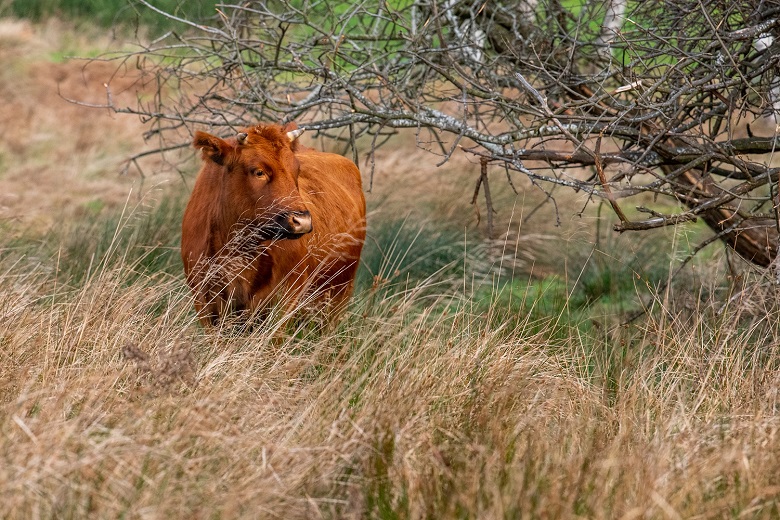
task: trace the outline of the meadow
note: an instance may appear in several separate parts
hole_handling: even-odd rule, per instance
[[[355,297],[345,316],[332,330],[302,321],[289,326],[279,315],[252,329],[203,330],[197,323],[178,254],[181,215],[198,166],[194,150],[163,160],[151,156],[121,175],[124,158],[145,148],[141,121],[65,102],[64,97],[100,103],[112,66],[67,59],[67,55],[95,55],[122,44],[110,31],[48,19],[33,22],[0,18],[0,115],[0,387],[0,518],[776,518],[780,516],[780,334],[776,282],[710,245],[676,275],[680,262],[708,233],[702,223],[640,235],[612,235],[607,209],[593,208],[576,217],[585,200],[575,194],[556,193],[559,214],[533,186],[495,184],[500,237],[488,242],[469,202],[479,167],[460,157],[439,168],[403,134],[377,153],[377,172],[369,202],[369,233]],[[118,101],[133,102],[137,85],[130,76],[113,80]]]

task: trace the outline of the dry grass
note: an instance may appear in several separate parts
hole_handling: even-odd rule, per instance
[[[126,218],[106,249],[84,252],[99,227],[74,227],[71,236],[52,235],[37,248],[3,234],[0,244],[0,518],[776,518],[780,516],[779,311],[777,288],[749,274],[732,297],[718,296],[719,286],[698,293],[683,284],[652,302],[647,318],[629,327],[594,326],[565,303],[551,314],[509,311],[497,295],[485,302],[451,288],[472,286],[470,279],[428,288],[418,283],[365,290],[335,330],[304,323],[280,331],[274,319],[250,331],[204,331],[195,323],[190,296],[179,269],[151,268],[150,255],[169,245],[156,224],[132,241],[124,238]],[[70,105],[45,105],[55,97],[43,64],[31,59],[13,79],[31,87],[31,119],[17,112],[28,100],[3,84],[3,116],[20,124],[2,129],[0,195],[8,231],[45,227],[62,215],[77,222],[97,220],[84,206],[96,188],[107,207],[123,205],[131,182],[112,173],[124,147],[136,148],[138,125],[108,118],[91,121]],[[454,162],[439,186],[404,151],[383,156],[373,200],[375,223],[385,214],[396,215],[411,197],[450,221],[465,218],[471,186],[455,179],[469,164]],[[39,27],[0,25],[0,54],[19,56],[48,46]],[[726,280],[720,260],[695,280]],[[552,226],[537,220],[525,233],[552,234]],[[90,164],[92,175],[68,162],[74,156]],[[117,123],[112,139],[105,139],[106,125]],[[562,234],[581,235],[582,226],[572,226]],[[80,146],[62,137],[82,135]],[[23,201],[9,202],[16,188]],[[62,183],[48,186],[60,171]],[[394,276],[377,272],[380,281]]]
[[[105,83],[110,82],[115,102],[123,105],[132,104],[146,91],[130,68],[118,70],[115,64],[79,60],[61,61],[64,57],[106,53],[120,45],[108,35],[83,29],[80,33],[52,19],[43,25],[32,25],[27,22],[0,18],[0,60],[4,65],[0,73],[0,118],[4,123],[0,128],[0,225],[7,223],[18,229],[41,231],[60,221],[91,217],[105,209],[121,209],[129,193],[142,191],[138,171],[132,167],[129,175],[120,175],[124,158],[147,147],[141,136],[146,127],[135,118],[121,117],[100,109],[90,109],[68,102],[66,98],[94,104],[106,103]],[[163,168],[158,157],[141,162],[147,177],[143,190],[163,184],[180,184],[177,174]]]
[[[56,274],[7,258],[0,276],[0,343],[3,355],[0,418],[0,517],[140,517],[421,518],[580,517],[776,517],[780,469],[777,416],[780,357],[776,309],[759,317],[741,313],[742,304],[715,312],[706,302],[689,311],[658,313],[638,330],[613,332],[600,338],[554,327],[555,316],[542,324],[502,315],[502,308],[475,308],[468,298],[431,298],[418,288],[381,297],[366,292],[337,330],[319,332],[301,324],[297,330],[275,331],[273,321],[249,333],[204,332],[193,323],[190,300],[181,279],[151,275],[127,281],[131,267],[118,258],[76,288],[59,282]]]

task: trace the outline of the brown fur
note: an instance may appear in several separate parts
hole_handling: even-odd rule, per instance
[[[249,135],[241,145],[235,137],[226,140],[198,131],[192,144],[202,150],[203,163],[185,212],[182,227],[182,257],[187,280],[195,295],[195,306],[202,324],[213,324],[231,312],[262,311],[279,299],[293,305],[310,296],[318,303],[327,302],[331,312],[338,312],[350,297],[365,236],[365,203],[359,169],[346,158],[301,147],[287,138],[286,132],[297,127],[294,123],[283,128],[277,125],[252,127],[242,131]],[[265,239],[259,230],[277,216],[286,212],[307,212],[311,215],[312,231],[297,238]],[[260,169],[269,177],[259,176]]]

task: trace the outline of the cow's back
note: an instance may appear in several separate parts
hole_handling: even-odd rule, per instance
[[[193,278],[198,262],[212,254],[210,246],[212,239],[212,223],[217,212],[219,185],[219,177],[223,174],[219,169],[207,164],[202,167],[198,175],[183,217],[182,226],[181,252],[185,273],[192,287],[200,281]]]

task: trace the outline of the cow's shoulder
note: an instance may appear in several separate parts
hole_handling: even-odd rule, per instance
[[[300,172],[301,176],[308,177],[314,179],[326,179],[334,182],[350,180],[360,182],[360,172],[357,166],[349,159],[340,155],[331,153],[321,152],[314,150],[305,150],[295,154],[301,166]]]

